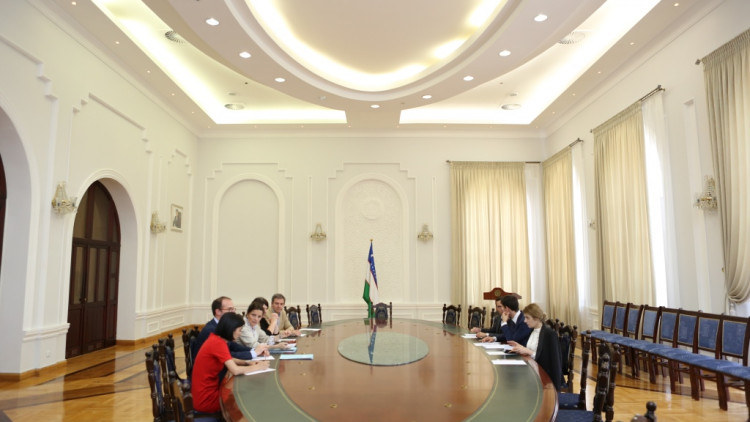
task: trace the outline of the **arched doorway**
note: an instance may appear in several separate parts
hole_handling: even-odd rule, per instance
[[[73,232],[68,318],[69,327],[66,344],[66,358],[72,357],[114,345],[116,340],[120,247],[120,227],[118,213],[110,194],[101,182],[94,182],[86,192],[80,202],[76,216]]]

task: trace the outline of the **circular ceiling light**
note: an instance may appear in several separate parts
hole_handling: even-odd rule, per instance
[[[215,26],[219,25],[219,21],[216,19],[212,17],[205,20],[206,23],[211,26]]]
[[[510,103],[512,104],[504,104],[500,107],[504,110],[510,111],[520,109],[522,105],[518,104]]]
[[[535,16],[534,21],[539,22],[543,22],[547,20],[548,18],[548,16],[544,14],[537,14],[539,15]]]
[[[377,109],[380,108],[380,105],[376,104],[373,104],[369,106],[373,109]]]
[[[286,80],[287,79],[280,77],[278,77],[274,79],[276,82],[280,83],[284,83]]]
[[[244,104],[238,103],[229,103],[224,105],[224,107],[230,110],[234,110],[234,111],[238,110],[242,110],[245,108]]]
[[[239,56],[245,59],[252,57],[250,53],[246,51],[243,51],[239,53]]]
[[[500,57],[506,57],[510,55],[512,53],[508,50],[503,50],[498,53]]]
[[[432,97],[432,95],[427,94],[425,95],[424,95],[420,98],[427,100],[427,99],[431,99]]]
[[[464,77],[463,80],[469,82],[467,81],[471,81],[475,78],[473,76],[469,75],[468,75]]]

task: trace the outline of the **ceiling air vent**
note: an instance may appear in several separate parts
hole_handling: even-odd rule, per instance
[[[574,31],[569,34],[563,38],[558,42],[559,44],[568,45],[577,43],[581,41],[586,37],[585,33],[577,31]]]
[[[170,30],[165,32],[164,36],[169,40],[176,43],[181,44],[185,44],[188,42],[173,30]]]

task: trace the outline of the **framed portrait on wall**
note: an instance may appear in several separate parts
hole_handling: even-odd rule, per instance
[[[173,204],[171,206],[170,221],[171,229],[174,231],[182,232],[183,208],[184,207]]]

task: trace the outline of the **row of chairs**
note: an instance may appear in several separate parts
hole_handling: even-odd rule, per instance
[[[321,304],[314,305],[316,304],[311,305],[307,304],[306,307],[308,326],[319,326],[323,321]],[[302,327],[301,308],[299,305],[295,307],[293,306],[285,307],[286,314],[290,322],[295,329],[299,329]]]
[[[175,343],[171,333],[168,337],[159,339],[157,344],[152,345],[152,350],[147,351],[145,363],[149,383],[152,406],[152,414],[155,422],[171,421],[180,422],[214,422],[223,420],[221,413],[207,414],[196,412],[193,407],[190,384],[189,379],[182,379],[178,374],[174,352]],[[185,335],[186,330],[183,330],[183,339]],[[186,354],[186,361],[190,355]]]
[[[691,394],[694,400],[700,400],[700,392],[704,390],[704,380],[711,380],[717,383],[720,409],[726,410],[729,399],[729,386],[744,390],[746,402],[750,412],[750,370],[748,366],[748,345],[750,341],[749,318],[662,307],[656,307],[605,301],[603,308],[602,329],[592,333],[593,341],[620,345],[624,348],[626,363],[630,365],[632,377],[637,378],[641,368],[648,370],[650,382],[656,382],[655,375],[669,376],[672,392],[683,379],[683,374],[688,375],[691,382]]]
[[[467,316],[467,325],[469,329],[477,327],[481,328],[485,326],[485,320],[487,312],[485,307],[476,307],[468,306]],[[444,324],[460,326],[462,309],[460,304],[456,306],[452,304],[450,305],[444,304],[442,321]],[[498,316],[494,308],[492,308],[489,321],[494,322],[494,318]]]

